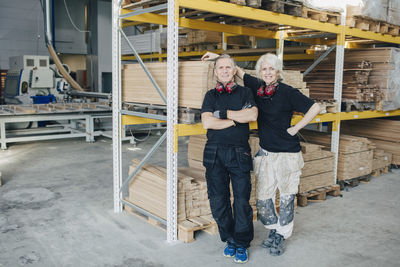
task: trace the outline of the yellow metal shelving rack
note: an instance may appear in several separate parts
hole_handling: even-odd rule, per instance
[[[361,30],[342,25],[337,25],[289,15],[213,0],[168,0],[168,15],[141,12],[129,17],[135,11],[120,9],[120,1],[113,0],[113,26],[120,25],[121,19],[128,20],[135,22],[165,25],[176,27],[169,30],[169,34],[177,30],[177,26],[187,28],[221,32],[232,34],[254,36],[259,38],[280,40],[285,39],[301,42],[310,42],[310,38],[306,40],[291,33],[259,29],[243,26],[223,24],[179,17],[179,8],[185,8],[263,22],[312,30],[319,32],[333,34],[337,37],[333,40],[325,40],[325,38],[317,38],[311,41],[317,44],[336,44],[335,91],[334,97],[339,104],[339,111],[341,100],[344,51],[346,37],[357,38],[382,42],[400,44],[400,37]],[[393,116],[400,116],[400,109],[386,112],[382,111],[343,112],[319,115],[310,123],[332,122],[332,128],[331,151],[335,153],[335,174],[337,169],[340,126],[342,120],[364,119]],[[146,118],[121,114],[120,93],[121,95],[120,70],[119,66],[121,57],[118,48],[113,47],[113,52],[118,52],[119,59],[114,61],[115,65],[113,69],[119,72],[113,75],[113,86],[114,124],[114,133],[118,134],[122,126],[136,124],[156,123],[168,121],[166,129],[171,122],[169,116],[175,116],[170,111],[176,112],[176,109],[168,109],[168,120],[153,118]],[[167,224],[167,241],[173,241],[177,239],[176,218],[176,196],[171,195],[177,192],[173,190],[177,183],[176,176],[176,164],[171,166],[167,161],[167,179],[172,185],[167,191],[169,206]],[[169,126],[170,138],[173,145],[167,152],[176,155],[178,148],[178,137],[207,133],[199,123],[191,125],[174,123]],[[114,154],[114,203],[115,211],[121,211],[121,169],[120,139],[115,137]],[[168,61],[177,65],[177,38],[176,33],[174,37],[168,37],[168,54],[161,54],[153,57],[168,57]],[[173,77],[167,76],[172,81],[168,87],[168,95],[177,89],[177,76]],[[298,123],[302,116],[294,116],[292,124]],[[120,41],[117,30],[113,28],[113,37]],[[188,56],[195,55],[200,52],[188,52]],[[255,129],[257,123],[252,123],[250,128]]]

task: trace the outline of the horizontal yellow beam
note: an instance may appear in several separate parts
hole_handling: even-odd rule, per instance
[[[123,22],[121,27],[124,28],[124,27],[135,26],[143,24],[142,22],[137,22],[131,21],[129,22]]]
[[[152,119],[140,117],[128,115],[121,115],[121,122],[122,126],[129,125],[137,125],[144,124],[159,123],[166,122],[166,121],[154,119]]]
[[[386,111],[373,111],[375,110],[367,111],[363,111],[345,112],[341,112],[340,117],[341,120],[346,120],[363,119],[374,118],[385,117],[396,116],[400,116],[400,109],[396,109],[398,110]]]
[[[400,109],[396,110],[390,111],[369,111],[351,112],[329,113],[318,115],[309,123],[311,124],[315,123],[328,122],[333,122],[341,120],[348,120],[361,119],[374,118],[396,116],[400,116]],[[178,136],[182,136],[199,135],[206,134],[206,129],[203,128],[201,122],[196,124],[177,124],[175,127],[175,131]],[[165,121],[145,118],[127,115],[121,115],[122,125],[131,125],[166,122]],[[291,126],[296,124],[304,117],[301,115],[294,115],[291,122]],[[257,129],[257,122],[250,122],[250,129]]]
[[[310,54],[284,54],[283,59],[284,61],[299,60],[312,60],[314,59],[314,55]],[[182,52],[177,55],[180,57],[193,57],[205,55],[204,54],[208,51],[206,50],[202,51],[188,52]],[[258,60],[260,56],[234,56],[232,57],[238,62],[249,61],[256,61]],[[141,59],[148,59],[165,58],[167,57],[167,53],[161,53],[163,54],[156,53],[151,54],[141,55]],[[136,56],[122,56],[121,59],[124,60],[136,60]],[[216,50],[215,53],[219,54],[223,52],[223,50]]]
[[[181,27],[202,30],[212,31],[219,32],[223,32],[236,35],[242,35],[253,36],[270,39],[279,39],[279,34],[273,31],[252,28],[248,27],[222,24],[213,22],[208,22],[200,20],[189,19],[183,18],[179,18],[179,26]],[[139,15],[124,19],[127,20],[134,21],[144,23],[150,23],[163,25],[167,25],[167,15],[161,15],[149,13]],[[120,13],[125,14],[132,12],[130,10],[122,9]]]
[[[367,31],[362,30],[355,28],[351,28],[347,26],[345,26],[344,33],[345,31],[345,35],[350,36],[357,37],[365,39],[374,40],[384,42],[400,44],[400,36],[393,36],[388,34],[384,34]]]
[[[249,19],[262,22],[286,25],[303,28],[333,33],[340,33],[340,27],[331,23],[325,23],[300,17],[296,17],[284,14],[248,7],[220,1],[210,0],[179,0],[179,5],[182,7],[188,8],[226,15],[232,16],[245,19]]]

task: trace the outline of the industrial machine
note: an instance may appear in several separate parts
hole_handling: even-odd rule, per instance
[[[5,102],[11,104],[28,104],[32,103],[37,104],[55,102],[62,102],[66,96],[66,92],[70,91],[71,88],[68,82],[64,79],[55,66],[49,64],[49,56],[41,56],[23,55],[25,56],[10,57],[10,69],[7,73],[4,94]],[[69,72],[69,68],[67,65],[63,65],[67,72]]]

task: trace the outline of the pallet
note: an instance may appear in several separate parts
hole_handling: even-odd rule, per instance
[[[314,20],[316,20],[322,22],[326,22],[335,24],[339,25],[341,22],[341,17],[340,13],[334,12],[330,12],[317,10],[303,6],[302,9],[302,17],[304,18],[308,18]]]
[[[210,214],[210,215],[203,216],[192,218],[189,219],[178,223],[178,240],[182,241],[186,243],[192,242],[195,240],[194,237],[194,233],[201,230],[209,234],[213,235],[218,234],[218,229],[217,225],[215,221]]]
[[[389,166],[386,166],[386,167],[374,170],[373,169],[371,175],[375,177],[379,176],[383,174],[385,174],[389,172]]]
[[[167,2],[166,0],[123,0],[122,7],[125,9],[135,9],[141,7],[146,8],[152,6],[161,4]]]
[[[246,0],[231,0],[228,2],[239,5],[246,6]]]
[[[387,23],[387,22],[378,21],[363,17],[357,16],[352,16],[354,17],[350,17],[346,18],[346,26],[363,30],[368,31],[385,34],[389,34],[394,36],[398,36],[400,33],[400,26]]]
[[[326,200],[326,195],[336,196],[335,197],[340,195],[340,186],[338,185],[333,185],[329,186],[315,189],[304,193],[297,194],[297,202],[298,206],[303,207],[307,206],[308,202],[321,202]]]
[[[358,177],[350,179],[343,180],[339,180],[338,183],[340,187],[340,191],[341,190],[345,189],[345,186],[355,187],[359,185],[361,181],[362,182],[365,183],[369,183],[371,179],[371,174],[367,174],[369,175],[365,175]]]
[[[266,10],[272,11],[277,13],[281,13],[298,17],[302,17],[302,5],[300,2],[287,0],[270,0],[268,1],[263,1],[263,3],[262,8]]]
[[[338,111],[338,102],[337,104],[336,100],[317,100],[319,101],[315,101],[322,107],[322,112],[321,110],[320,114],[329,113],[337,113]]]
[[[377,110],[381,111],[383,108],[383,102],[385,101],[367,102],[348,101],[344,101],[343,103],[342,101],[342,110],[346,112],[357,111],[373,110]]]
[[[390,167],[390,169],[399,169],[400,167],[400,165],[395,164],[391,164]]]

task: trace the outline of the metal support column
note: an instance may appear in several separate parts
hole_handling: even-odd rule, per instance
[[[279,31],[280,37],[278,41],[277,39],[277,46],[278,44],[277,51],[278,52],[276,52],[279,59],[283,62],[284,45],[284,31],[282,30]]]
[[[122,174],[121,131],[121,120],[120,111],[122,106],[121,101],[121,50],[120,45],[121,39],[119,29],[121,21],[119,17],[122,0],[113,0],[112,3],[112,71],[112,112],[113,138],[112,140],[113,144],[113,164],[114,206],[114,212],[122,212],[122,205],[120,201],[122,194],[120,191],[122,180]]]
[[[1,148],[2,150],[6,150],[7,149],[6,142],[6,137],[5,122],[0,122],[0,132]]]
[[[345,38],[344,29],[342,26],[342,32],[337,35],[336,60],[335,65],[335,75],[334,94],[334,98],[338,104],[338,111],[336,120],[333,122],[331,140],[331,151],[335,153],[334,172],[334,185],[337,181],[338,162],[339,150],[340,128],[340,119],[341,121],[340,115],[342,95],[343,72],[344,60],[344,50]]]
[[[176,131],[175,131],[178,120],[177,121],[178,101],[178,33],[179,11],[179,0],[168,0],[168,8],[167,57],[167,242],[177,241],[177,158],[177,142],[175,142]]]

